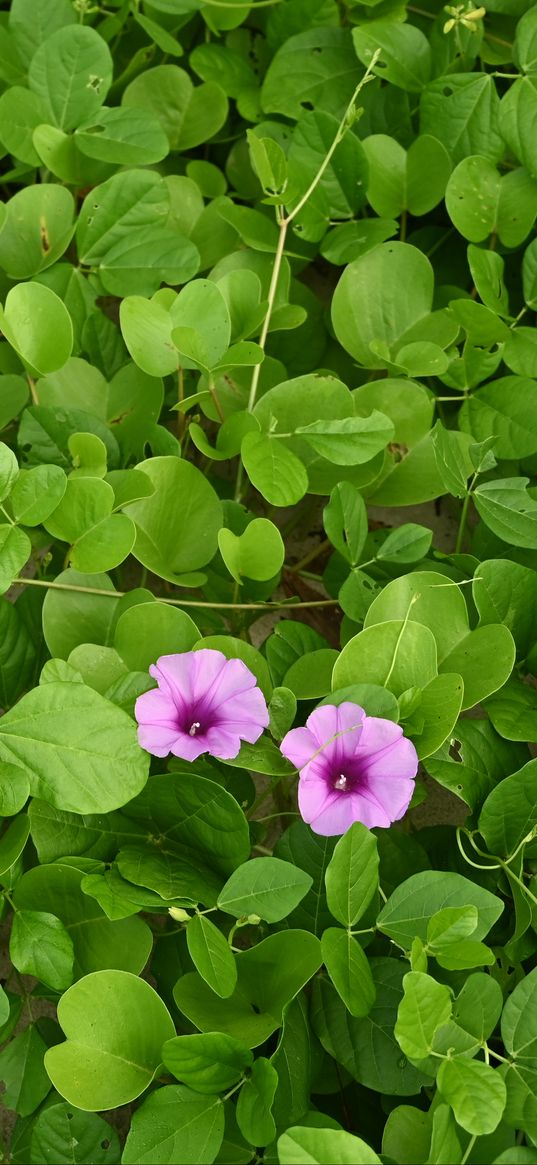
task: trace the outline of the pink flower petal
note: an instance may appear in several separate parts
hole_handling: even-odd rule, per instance
[[[311,824],[325,811],[336,805],[342,799],[339,792],[330,788],[326,781],[322,778],[308,776],[310,777],[301,777],[298,788],[298,801],[300,813],[307,824]]]
[[[307,727],[300,727],[289,731],[285,736],[280,745],[280,750],[285,757],[299,770],[305,769],[318,749],[318,743]]]
[[[164,692],[157,688],[144,693],[137,698],[135,705],[135,715],[139,724],[164,724],[177,725],[177,709],[172,699]]]
[[[176,732],[175,739],[170,749],[173,755],[190,762],[194,761],[201,755],[209,751],[207,734],[201,734],[198,736],[191,736],[185,732]]]
[[[152,723],[148,725],[139,725],[137,735],[140,746],[152,754],[159,757],[164,757],[168,755],[171,750],[173,745],[177,738],[177,728],[173,726],[159,725]]]

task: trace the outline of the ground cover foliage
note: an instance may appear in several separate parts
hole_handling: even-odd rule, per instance
[[[12,1162],[167,1163],[446,1162],[536,1162],[537,1142],[537,652],[537,9],[523,0],[493,0],[488,5],[319,0],[212,0],[14,0],[0,5],[0,133],[3,201],[0,208],[0,582],[0,902],[9,957],[0,997],[2,1106],[16,1117],[3,1157]],[[279,744],[318,707],[349,702],[401,727],[421,760],[410,813],[390,828],[370,830],[359,819],[341,836],[316,833],[297,812],[296,771]],[[155,686],[148,669],[160,657],[204,648],[247,664],[269,707],[270,728],[231,759],[150,756],[137,740],[134,702]],[[450,823],[417,828],[413,808],[440,786],[455,797]],[[432,512],[399,510],[432,502],[455,520],[452,544],[440,551]],[[299,551],[296,532],[312,527],[314,537]]]

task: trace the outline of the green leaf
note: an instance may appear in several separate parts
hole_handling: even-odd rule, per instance
[[[120,1144],[118,1134],[114,1128],[99,1116],[78,1111],[73,1112],[72,1107],[65,1102],[59,1102],[51,1105],[42,1111],[32,1124],[31,1139],[31,1161],[37,1163],[53,1159],[59,1165],[72,1165],[90,1160],[96,1165],[112,1164],[120,1158]]]
[[[269,580],[276,576],[284,563],[285,547],[279,530],[270,520],[262,518],[254,518],[241,535],[236,535],[229,529],[221,529],[218,536],[218,545],[227,568],[234,579],[240,583],[242,576],[259,581]]]
[[[531,127],[537,106],[537,93],[534,77],[521,77],[508,89],[500,105],[500,129],[505,142],[513,153],[533,178],[537,177],[537,154],[531,131]]]
[[[28,776],[22,768],[1,761],[0,766],[0,816],[4,817],[15,816],[25,805],[28,798],[30,789]]]
[[[254,1062],[250,1074],[244,1083],[240,1092],[236,1110],[237,1122],[244,1137],[250,1144],[254,1143],[263,1146],[272,1142],[276,1134],[276,1127],[271,1110],[278,1082],[277,1072],[268,1059],[259,1056]]]
[[[360,682],[375,684],[386,687],[397,696],[411,687],[424,685],[434,679],[437,673],[437,656],[434,636],[428,628],[411,620],[392,619],[367,628],[351,639],[344,647],[334,668],[332,682],[334,690]]]
[[[415,571],[389,583],[370,605],[365,616],[365,635],[376,625],[378,637],[384,638],[382,628],[388,626],[383,620],[410,615],[413,622],[422,624],[432,631],[436,640],[438,665],[443,676],[448,673],[461,676],[464,682],[463,708],[471,707],[502,686],[511,674],[516,649],[508,628],[496,624],[470,631],[466,603],[458,586],[445,576],[431,571]],[[406,687],[423,686],[425,677],[417,678],[417,668]],[[454,686],[451,696],[454,702],[457,694]],[[436,702],[433,693],[432,714]],[[340,658],[350,649],[348,644]],[[361,640],[359,635],[351,643]]]
[[[42,101],[33,93],[19,85],[5,89],[0,98],[0,113],[1,123],[0,140],[13,156],[29,166],[37,166],[40,162],[40,157],[33,144],[33,133],[46,116]]]
[[[216,1032],[207,1034],[184,1035],[168,1040],[162,1047],[163,1062],[176,1078],[193,1088],[196,1092],[211,1095],[231,1088],[253,1064],[252,1052],[231,1036]]]
[[[188,74],[176,65],[161,65],[143,72],[128,85],[123,95],[123,104],[134,109],[136,114],[141,109],[149,110],[159,121],[168,139],[170,149],[183,152],[209,140],[222,128],[228,114],[228,102],[222,88],[212,81],[194,88]]]
[[[300,869],[296,869],[289,863],[273,857],[252,859],[235,870],[218,896],[218,905],[220,909],[238,918],[255,913],[269,923],[277,922],[286,917],[306,895],[312,884],[312,877]]]
[[[92,116],[102,105],[112,80],[113,64],[110,52],[104,41],[93,28],[80,24],[60,28],[47,37],[39,47],[32,58],[29,70],[29,88],[45,103],[54,124],[67,131],[76,128],[82,120]]]
[[[303,437],[321,455],[337,465],[356,465],[369,461],[392,440],[394,432],[392,421],[376,410],[368,418],[352,417],[331,421],[316,421],[306,426],[300,426],[295,430],[296,436]]]
[[[19,880],[14,892],[14,898],[17,908],[24,911],[37,911],[47,916],[53,915],[61,921],[72,941],[75,959],[74,967],[75,977],[98,970],[113,968],[138,974],[144,967],[151,949],[152,935],[147,925],[140,918],[123,918],[111,921],[96,902],[82,891],[83,872],[60,861],[50,865],[42,865],[28,871]]]
[[[224,935],[210,920],[202,915],[195,915],[187,925],[186,931],[188,950],[197,970],[216,994],[223,998],[227,998],[233,994],[237,980],[236,964],[230,947]]]
[[[4,1082],[3,1105],[6,1109],[15,1111],[21,1117],[29,1116],[37,1109],[50,1091],[51,1083],[44,1066],[43,1061],[46,1046],[35,1025],[32,1024],[10,1042],[0,1054],[0,1080]]]
[[[262,109],[267,113],[280,113],[288,118],[299,119],[306,108],[321,109],[340,117],[351,98],[356,84],[357,66],[351,36],[348,30],[335,27],[322,27],[300,30],[296,36],[290,36],[277,50],[267,71],[261,91]]]
[[[112,638],[112,627],[117,614],[117,606],[119,599],[109,575],[84,575],[70,569],[56,576],[55,582],[111,592],[109,597],[89,593],[48,589],[43,606],[43,630],[47,646],[52,656],[67,659],[70,653],[78,644],[91,642],[109,644]]]
[[[435,1032],[450,1019],[452,1012],[452,1004],[450,988],[441,983],[437,983],[430,975],[412,971],[403,978],[404,996],[400,1003],[394,1033],[402,1050],[410,1059],[421,1060],[429,1056],[432,1050]]]
[[[310,1042],[310,1030],[308,1012],[308,1002],[304,995],[300,995],[285,1008],[283,1025],[276,1050],[271,1057],[271,1062],[278,1074],[278,1083],[272,1109],[273,1116],[277,1127],[287,1126],[307,1110],[309,1102],[312,1061]]]
[[[528,478],[522,476],[485,482],[477,486],[473,496],[478,513],[488,527],[501,539],[511,545],[537,549],[537,503],[527,492]]]
[[[62,996],[58,1008],[58,1020],[66,1036],[66,1041],[48,1050],[45,1058],[46,1068],[54,1087],[70,1103],[86,1111],[95,1111],[116,1107],[134,1100],[150,1085],[159,1066],[162,1043],[174,1035],[173,1023],[165,1005],[148,983],[125,971],[108,971],[95,972],[74,985]]]
[[[12,279],[21,280],[32,276],[56,262],[65,251],[73,235],[75,206],[73,197],[64,187],[51,183],[44,186],[29,186],[20,191],[9,200],[5,217],[0,233],[0,265]]]
[[[474,939],[483,939],[503,911],[503,903],[493,894],[458,874],[452,872],[427,870],[413,875],[398,886],[379,914],[377,921],[379,928],[404,949],[409,949],[415,936],[426,940],[428,919],[447,906],[461,906],[476,905],[479,915],[478,924],[474,932]]]
[[[429,1156],[429,1151],[431,1140],[431,1118],[429,1114],[411,1105],[399,1105],[390,1112],[384,1128],[382,1140],[382,1152],[388,1157],[397,1161],[397,1157],[410,1161],[413,1156],[420,1157],[425,1161]]]
[[[153,777],[142,793],[129,804],[128,816],[137,826],[136,833],[140,839],[145,838],[149,827],[155,844],[155,852],[168,851],[181,858],[186,869],[196,857],[198,866],[201,858],[204,868],[218,871],[221,883],[239,865],[247,860],[251,846],[248,825],[243,811],[235,798],[222,785],[187,771],[186,762],[178,762],[179,771]],[[151,853],[148,847],[145,852]]]
[[[71,937],[61,921],[52,914],[28,910],[18,910],[14,916],[10,939],[10,956],[13,964],[20,973],[33,976],[54,990],[62,991],[72,983],[74,951]]]
[[[403,995],[402,981],[407,966],[401,959],[373,957],[370,961],[376,992],[376,999],[369,1014],[362,1019],[350,1016],[343,1002],[328,981],[319,979],[314,986],[312,1013],[312,1025],[326,1052],[340,1063],[358,1083],[377,1092],[394,1096],[415,1095],[429,1079],[403,1056],[394,1035],[398,1004]]]
[[[26,526],[36,526],[46,521],[62,500],[67,484],[67,478],[64,471],[56,465],[40,465],[32,469],[21,471],[11,493],[10,502],[15,520]]]
[[[0,307],[0,325],[5,337],[32,375],[44,375],[63,367],[71,355],[73,343],[73,329],[70,315],[59,297],[47,287],[39,283],[19,283],[8,292],[3,309]]]
[[[439,1092],[446,1101],[452,1107],[458,1124],[472,1135],[481,1136],[491,1133],[496,1129],[501,1119],[506,1104],[506,1085],[498,1071],[479,1061],[458,1059],[445,1059],[439,1070],[437,1080]]]
[[[323,511],[323,523],[325,531],[333,546],[354,566],[359,561],[368,532],[367,510],[363,499],[356,487],[349,482],[341,482],[332,489],[329,501]]]
[[[30,540],[25,532],[11,525],[0,524],[0,592],[5,594],[30,557],[32,547]]]
[[[419,93],[429,80],[431,72],[431,49],[426,37],[422,31],[411,24],[401,24],[382,19],[370,21],[353,30],[353,40],[357,54],[362,63],[369,67],[374,53],[377,49],[381,49],[380,55],[373,68],[374,73],[401,89],[414,93]]]
[[[316,834],[302,821],[297,821],[290,826],[278,841],[275,850],[275,855],[294,864],[311,875],[313,882],[311,889],[289,918],[289,925],[298,926],[320,935],[326,927],[332,925],[333,920],[327,906],[324,876],[335,846],[335,837],[322,837]]]
[[[427,929],[427,945],[432,952],[457,942],[462,938],[468,938],[476,929],[478,917],[478,912],[475,906],[465,907],[448,907],[436,913],[429,921]]]
[[[364,140],[364,148],[369,164],[368,200],[377,214],[396,218],[407,208],[411,214],[418,216],[426,214],[442,199],[451,170],[451,163],[448,153],[440,141],[429,135],[420,136],[414,140],[407,152],[396,139],[383,134],[372,134]],[[357,256],[349,254],[349,260]]]
[[[432,531],[414,523],[406,523],[401,526],[392,530],[379,549],[376,556],[378,561],[407,564],[417,562],[425,556],[430,548],[432,537]]]
[[[379,343],[385,347],[388,356],[402,336],[415,324],[431,311],[433,287],[433,271],[428,259],[418,250],[405,243],[391,242],[382,244],[347,266],[338,283],[332,301],[332,321],[337,339],[356,361],[365,368],[386,368],[386,362],[370,345]],[[392,311],[386,316],[384,292],[385,287],[391,287]]]
[[[195,585],[193,572],[208,563],[217,549],[217,536],[222,523],[222,507],[216,493],[200,471],[193,465],[173,456],[154,457],[137,467],[148,476],[156,489],[153,495],[125,506],[125,511],[135,524],[137,533],[133,554],[145,566],[159,576],[182,586],[182,575],[186,572],[184,585]]]
[[[169,149],[167,138],[158,121],[150,112],[144,109],[113,108],[101,108],[91,119],[84,119],[84,123],[79,125],[74,136],[74,141],[81,152],[90,158],[109,163],[138,166],[153,164],[161,161],[167,156]]]
[[[489,974],[477,973],[468,977],[455,1000],[453,1006],[453,1018],[456,1023],[480,1041],[487,1039],[495,1029],[503,1007],[503,999],[499,985]]]
[[[532,760],[517,772],[505,778],[491,791],[483,804],[479,818],[479,830],[484,838],[489,852],[504,857],[514,852],[523,839],[531,835],[537,824],[537,796],[535,788],[535,775],[537,771],[537,761]]]
[[[57,807],[79,813],[104,812],[129,802],[143,787],[147,778],[148,760],[137,744],[135,728],[128,716],[85,685],[57,682],[39,687],[28,693],[2,719],[0,727],[0,745],[9,761],[28,770],[32,794],[41,797]]]
[[[357,1017],[362,1017],[368,1014],[375,1000],[376,992],[368,960],[361,946],[351,933],[338,927],[330,927],[324,931],[321,940],[322,955],[328,974],[351,1015]]]
[[[243,440],[241,448],[241,456],[247,474],[252,484],[272,505],[285,506],[293,505],[300,501],[308,489],[308,477],[303,465],[291,450],[278,441],[271,440],[265,433],[248,433]]]
[[[510,630],[517,647],[517,654],[524,658],[537,638],[537,578],[534,571],[517,563],[504,559],[490,559],[479,563],[472,587],[473,596],[479,615],[479,626],[500,622]]]
[[[334,649],[324,648],[307,654],[302,659],[296,660],[285,674],[284,681],[298,699],[309,699],[324,696],[330,691],[333,667],[339,655]]]
[[[514,170],[501,177],[493,163],[485,157],[477,155],[461,160],[449,180],[446,192],[446,205],[451,219],[458,231],[473,244],[481,242],[496,232],[505,247],[518,247],[529,234],[535,219],[537,187],[534,180],[524,169]]]
[[[508,741],[532,741],[537,738],[537,699],[534,689],[517,678],[512,678],[496,693],[487,702],[486,709],[492,723],[497,732]]]
[[[219,1151],[224,1131],[224,1105],[219,1097],[201,1097],[186,1086],[171,1085],[161,1088],[149,1096],[134,1113],[122,1156],[123,1165],[145,1162],[149,1165],[159,1165],[164,1161],[177,1165],[211,1165]]]
[[[286,156],[278,142],[269,137],[262,136],[252,129],[247,129],[246,133],[252,165],[266,194],[270,196],[276,196],[284,193],[287,181],[287,173]]]
[[[114,638],[114,647],[131,671],[145,671],[163,654],[189,652],[200,637],[199,629],[186,612],[159,602],[141,603],[126,609],[116,622]]]
[[[152,377],[162,377],[178,370],[180,360],[179,355],[171,337],[173,325],[170,314],[159,302],[136,296],[129,296],[120,303],[120,325],[125,344],[138,367]]]
[[[270,717],[269,730],[275,741],[281,741],[291,727],[295,718],[297,707],[297,701],[294,693],[284,686],[277,686],[273,690],[269,705],[269,713]]]
[[[445,428],[439,420],[432,431],[433,447],[437,468],[446,491],[456,497],[463,498],[467,495],[467,481],[472,471],[472,467],[468,453],[461,443],[459,433]]]
[[[355,822],[337,843],[325,874],[327,901],[332,915],[345,927],[353,927],[366,911],[374,895],[378,885],[378,858],[376,838],[368,829],[359,822]]]
[[[498,379],[480,389],[464,403],[459,415],[460,427],[480,442],[494,436],[494,453],[499,458],[516,460],[528,457],[537,451],[537,428],[534,417],[534,405],[537,400],[534,382],[527,377],[507,376]]]
[[[0,839],[0,874],[4,874],[13,866],[24,850],[30,833],[29,821],[26,814],[21,814],[12,821]]]
[[[27,383],[23,377],[15,375],[1,375],[0,380],[1,395],[0,402],[0,428],[5,428],[8,423],[16,417],[24,407],[28,400],[29,392]]]
[[[522,1063],[526,1060],[530,1063],[535,1060],[535,1053],[537,1046],[537,1032],[534,1009],[537,990],[537,977],[536,970],[532,969],[516,986],[506,1002],[502,1015],[501,1026],[501,1033],[507,1052]]]
[[[179,980],[174,989],[174,998],[179,1009],[202,1031],[219,1031],[232,1036],[248,1047],[255,1047],[265,1042],[269,1035],[281,1026],[283,1009],[318,970],[322,960],[319,940],[306,931],[287,930],[272,934],[254,947],[236,955],[238,982],[235,992],[229,999],[221,1000],[215,995],[198,974],[188,973]]]
[[[281,1165],[378,1165],[380,1159],[374,1151],[360,1138],[342,1130],[323,1128],[312,1128],[296,1126],[289,1129],[278,1138],[278,1158]]]
[[[429,134],[441,140],[456,165],[464,158],[478,154],[495,162],[504,156],[505,142],[500,132],[499,117],[500,103],[492,76],[481,73],[450,74],[436,78],[427,85],[421,97],[421,112],[420,129],[422,134]]]

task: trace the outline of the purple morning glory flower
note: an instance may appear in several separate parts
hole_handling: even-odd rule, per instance
[[[242,740],[255,744],[269,723],[267,706],[254,675],[240,659],[226,659],[222,652],[211,649],[162,656],[148,670],[157,681],[158,687],[141,695],[136,701],[135,716],[138,723],[138,740],[141,747],[156,756],[163,757],[169,753],[191,762],[204,753],[223,759],[233,759],[238,755]]]
[[[369,828],[386,827],[403,816],[411,800],[418,763],[417,753],[411,741],[404,737],[402,728],[389,720],[367,716],[362,707],[345,701],[340,706],[325,705],[318,708],[309,716],[306,726],[289,731],[281,743],[281,752],[300,772],[298,798],[301,815],[317,834],[328,836],[343,834],[354,822],[359,821]]]

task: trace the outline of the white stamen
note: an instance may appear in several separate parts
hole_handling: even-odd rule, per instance
[[[201,726],[201,722],[193,722],[189,730],[189,735],[191,736],[195,736],[197,731]]]
[[[347,791],[347,778],[344,774],[340,774],[338,778],[334,781],[334,788],[343,791]]]

